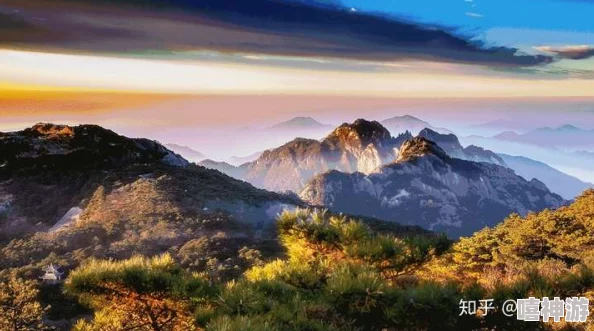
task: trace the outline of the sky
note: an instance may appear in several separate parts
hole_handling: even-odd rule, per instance
[[[515,113],[529,114],[520,117],[534,126],[551,124],[552,119],[585,126],[592,118],[594,103],[594,0],[269,0],[1,0],[0,5],[0,131],[15,130],[42,121],[101,124],[125,134],[189,144],[217,155],[220,146],[212,145],[213,130],[224,131],[249,126],[263,126],[295,116],[309,115],[333,124],[361,117],[377,119],[409,113],[456,128],[496,119],[514,119]],[[236,146],[218,154],[245,153],[267,146],[239,138]],[[543,111],[556,116],[536,116]]]
[[[172,0],[85,0],[4,0],[0,6],[0,84],[7,90],[12,87],[89,89],[163,93],[204,94],[332,94],[394,96],[445,97],[589,96],[594,95],[594,25],[590,23],[594,8],[594,1],[582,0],[376,0],[309,1],[287,0]]]

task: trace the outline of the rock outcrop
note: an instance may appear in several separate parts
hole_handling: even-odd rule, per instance
[[[537,211],[547,208],[557,208],[566,202],[559,196],[550,192],[544,184],[536,180],[528,181],[515,174],[513,170],[495,164],[467,161],[451,157],[435,143],[423,137],[417,137],[402,144],[397,162],[379,168],[371,174],[356,173],[348,174],[337,171],[331,171],[317,176],[309,182],[300,194],[301,198],[313,204],[326,206],[329,210],[396,221],[402,224],[418,225],[431,230],[445,232],[452,237],[468,235],[486,226],[493,226],[512,213],[526,214],[530,211]]]
[[[358,172],[371,173],[379,167],[396,159],[400,145],[406,140],[413,136],[408,132],[395,138],[390,135],[389,131],[378,122],[360,119],[351,124],[345,123],[337,128],[325,138],[320,141],[309,139],[298,138],[278,148],[266,151],[255,161],[241,166],[246,169],[243,179],[259,187],[274,191],[288,191],[299,192],[310,178],[318,174],[331,170],[336,170],[347,173]]]

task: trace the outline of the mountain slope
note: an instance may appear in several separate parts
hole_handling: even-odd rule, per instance
[[[387,129],[377,122],[371,122],[360,119],[351,124],[344,123],[336,129],[321,141],[299,138],[275,149],[265,151],[256,161],[243,165],[246,169],[245,179],[256,186],[275,191],[282,191],[291,190],[299,193],[307,181],[315,175],[333,169],[345,172],[353,172],[358,171],[369,173],[380,166],[395,159],[397,150],[402,142],[412,136],[408,132],[396,138],[392,137]]]
[[[581,264],[592,267],[592,256],[594,244],[594,190],[585,190],[572,204],[553,210],[545,210],[539,213],[532,213],[523,218],[516,215],[510,215],[506,220],[495,227],[485,229],[468,238],[464,238],[454,245],[449,253],[435,262],[442,266],[448,266],[448,273],[457,278],[464,274],[466,279],[472,277],[483,278],[484,284],[492,283],[493,276],[509,281],[525,272],[544,271],[545,275],[551,275],[556,284],[560,283],[559,273],[571,270],[581,270],[575,267]],[[435,275],[444,276],[444,269],[437,266]],[[533,267],[527,269],[526,264]]]
[[[35,172],[41,169],[45,170],[52,169],[107,169],[134,163],[159,162],[179,166],[187,166],[189,162],[166,148],[155,141],[144,139],[132,139],[121,136],[113,132],[94,125],[69,126],[42,123],[18,132],[0,133],[0,162],[2,169],[0,176],[6,176],[14,172],[21,173]]]
[[[397,162],[382,167],[372,174],[366,175],[361,173],[347,174],[333,171],[317,176],[309,182],[299,196],[310,203],[327,206],[330,210],[397,221],[403,224],[413,224],[437,231],[444,231],[453,237],[470,234],[486,226],[492,226],[512,212],[522,214],[547,208],[557,208],[565,202],[561,197],[550,192],[545,185],[536,180],[528,181],[517,175],[511,170],[494,164],[472,162],[449,157],[446,153],[434,143],[422,137],[417,137],[404,143],[401,148]]]
[[[564,198],[569,200],[573,199],[582,193],[586,189],[594,187],[594,184],[584,182],[575,177],[566,174],[542,162],[536,161],[525,157],[517,156],[513,156],[505,154],[498,154],[505,162],[512,169],[519,175],[527,179],[535,178],[543,182],[549,188],[553,191],[559,194]]]
[[[97,126],[78,126],[74,127],[45,124],[18,132],[0,134],[0,147],[3,165],[0,180],[0,241],[51,229],[59,222],[57,229],[78,219],[83,220],[99,191],[108,205],[118,213],[96,218],[99,222],[119,222],[144,214],[147,220],[170,220],[171,213],[177,214],[178,221],[201,214],[208,210],[221,210],[230,216],[238,215],[238,221],[260,223],[272,220],[281,206],[301,204],[297,199],[257,189],[247,183],[235,180],[218,172],[190,164],[156,142],[144,139],[132,139],[121,136]],[[119,190],[127,190],[131,187],[144,188],[138,191],[132,189],[130,194],[121,195]]]

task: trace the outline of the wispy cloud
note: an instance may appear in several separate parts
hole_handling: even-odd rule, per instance
[[[553,54],[565,59],[580,60],[589,58],[594,56],[594,46],[584,45],[569,45],[571,46],[557,47],[549,46],[545,46],[535,47],[536,50],[546,53]]]
[[[465,12],[466,16],[476,18],[482,18],[485,17],[481,14],[473,12]]]

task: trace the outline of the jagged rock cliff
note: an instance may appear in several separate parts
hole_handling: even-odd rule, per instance
[[[455,134],[442,134],[428,128],[425,129],[421,130],[418,136],[423,137],[434,142],[448,154],[449,156],[460,159],[478,162],[485,162],[508,167],[506,163],[500,156],[493,152],[474,145],[471,145],[464,148]]]
[[[481,163],[452,158],[435,143],[423,137],[417,137],[404,143],[401,148],[396,162],[379,168],[374,173],[368,174],[359,173],[347,174],[336,171],[331,171],[317,176],[308,183],[299,195],[305,200],[313,204],[325,206],[331,210],[397,221],[402,224],[419,225],[428,229],[447,232],[452,237],[471,234],[475,231],[487,226],[495,225],[512,212],[522,214],[547,208],[557,208],[565,202],[561,197],[549,191],[546,186],[537,180],[527,181],[509,169],[495,164]]]
[[[264,152],[256,161],[243,165],[246,170],[243,179],[259,187],[275,191],[283,191],[290,190],[298,193],[312,176],[331,170],[336,170],[348,173],[355,172],[371,173],[383,164],[391,162],[396,159],[398,150],[403,141],[412,137],[408,132],[395,138],[390,135],[389,131],[377,122],[360,119],[351,124],[344,123],[321,141],[298,138],[278,148]]]

